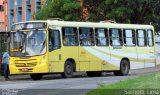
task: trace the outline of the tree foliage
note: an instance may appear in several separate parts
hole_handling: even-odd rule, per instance
[[[160,5],[160,3],[159,0],[95,0],[85,0],[85,5],[88,6],[89,12],[89,14],[95,14],[93,15],[89,15],[91,16],[90,18],[94,20],[94,18],[98,19],[96,18],[102,17],[99,19],[113,19],[117,21],[117,22],[134,23],[147,23],[153,19],[153,17],[159,16],[159,14],[158,9],[156,14],[155,12],[156,7],[157,9],[157,5]],[[158,2],[159,4],[157,4]]]
[[[69,0],[48,0],[46,4],[47,5],[43,7],[35,16],[35,18],[39,20],[39,19],[44,20],[50,18],[60,18],[66,20],[79,20],[80,14],[80,5],[77,1]]]
[[[114,20],[119,23],[123,23],[140,24],[153,24],[156,28],[156,30],[160,30],[160,1],[158,0],[84,0],[84,3],[87,8],[88,8],[89,15],[88,19],[92,21],[109,20]]]
[[[79,0],[48,0],[48,2],[47,6],[43,7],[41,11],[36,15],[36,19],[43,19],[52,18],[56,17],[61,18],[65,20],[69,20],[80,21],[78,20],[85,21],[95,21],[110,20],[114,20],[119,23],[123,23],[140,24],[152,24],[157,27],[155,28],[158,30],[160,30],[160,6],[160,1],[158,0],[81,0],[79,1],[83,1],[83,6],[80,6],[79,2],[76,2]],[[82,16],[85,15],[84,17]]]

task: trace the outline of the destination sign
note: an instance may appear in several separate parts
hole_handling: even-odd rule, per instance
[[[13,25],[11,30],[14,31],[18,30],[22,30],[35,29],[42,29],[47,28],[47,23],[43,22],[32,22],[28,23],[21,23]]]

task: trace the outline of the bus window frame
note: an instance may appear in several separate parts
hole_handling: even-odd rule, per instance
[[[147,43],[148,47],[154,47],[155,46],[154,39],[154,31],[151,29],[147,29],[146,32],[147,32],[146,35],[147,33],[146,40],[147,38]],[[148,31],[151,31],[152,36],[153,37],[149,39],[152,39],[152,45],[149,45],[149,44]]]
[[[118,46],[123,47],[123,30],[120,28],[110,28],[108,29],[109,31],[109,35],[110,39],[109,37],[110,41],[109,39],[110,43],[110,46],[115,46],[113,47]],[[121,35],[120,33],[119,37],[114,37],[115,38],[119,38],[120,44],[121,45],[113,45],[113,42],[111,42],[113,37],[112,38],[111,32],[113,32],[110,30],[115,29],[120,30]]]
[[[92,27],[80,27],[78,28],[79,40],[79,45],[82,46],[95,46],[95,29]],[[81,33],[80,29],[82,28],[87,29],[92,29],[92,33],[93,33],[91,37],[90,36],[91,39],[91,45],[85,45],[81,44],[81,39],[80,38],[81,36],[80,31]],[[89,37],[89,36],[85,36],[88,37]],[[84,37],[83,35],[82,37]],[[92,43],[93,43],[93,44],[92,45]]]
[[[148,46],[147,43],[147,33],[146,29],[136,29],[136,34],[137,46],[140,47],[147,47]],[[139,40],[138,32],[139,30],[143,30],[145,34],[144,35],[144,45],[142,46],[143,45],[139,45],[139,43],[138,38]]]
[[[137,40],[136,34],[136,30],[134,29],[128,28],[124,28],[123,31],[122,36],[123,34],[123,45],[126,47],[136,47],[137,46],[137,42],[136,38]],[[124,43],[124,39],[127,38],[131,38],[131,37],[124,37],[124,34],[125,30],[132,30],[133,33],[134,31],[134,38],[132,35],[132,39],[135,43],[134,45],[127,45]]]
[[[79,46],[79,38],[78,38],[79,36],[78,32],[79,34],[77,27],[67,27],[65,26],[61,28],[62,34],[62,42],[63,46],[70,47]],[[77,44],[73,45],[65,45],[64,42],[64,38],[72,38],[74,37],[71,35],[63,35],[64,30],[63,32],[64,27],[65,28],[71,28],[76,29],[76,35],[74,35],[75,37],[74,38],[76,38]],[[70,37],[70,36],[71,36],[72,37]]]
[[[95,40],[95,46],[101,47],[105,47],[108,46],[109,48],[110,44],[110,40],[109,33],[109,29],[107,28],[103,28],[97,27],[99,28],[95,27],[94,31],[95,29],[95,34],[94,32],[95,36],[94,34]],[[106,40],[106,45],[97,45],[96,39],[97,40],[97,34],[96,36],[97,29],[104,29],[105,31],[105,37],[98,37],[99,38],[105,38]],[[106,31],[107,33],[107,38],[106,35]]]
[[[60,31],[58,29],[54,29],[48,28],[48,51],[51,52],[58,49],[61,49],[61,36]],[[58,31],[59,36],[59,40],[60,44],[59,43],[60,47],[59,45],[58,48],[54,48],[54,45],[52,49],[50,49],[50,44],[49,46],[50,42],[50,30],[52,30],[51,34],[52,33],[54,32],[52,31]]]

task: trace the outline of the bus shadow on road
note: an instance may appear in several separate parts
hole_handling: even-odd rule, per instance
[[[42,81],[43,80],[51,80],[64,79],[71,79],[71,78],[63,78],[62,79],[61,74],[49,74],[47,75],[43,75]],[[9,80],[13,81],[22,80],[27,80],[25,81],[29,80],[33,80],[30,78],[30,75],[11,75],[10,77],[11,79]],[[86,73],[75,73],[72,78],[72,80],[74,78],[90,78],[92,77],[88,77]],[[107,77],[114,76],[113,73],[102,73],[102,75],[98,77]]]
[[[44,75],[43,79],[41,80],[48,80],[61,79],[71,79],[71,78],[62,78],[61,75],[62,74],[52,74],[50,75]],[[88,77],[86,73],[75,73],[72,78],[72,80],[74,78],[90,78],[92,77]],[[98,77],[107,77],[114,76],[113,73],[102,73],[102,75]]]

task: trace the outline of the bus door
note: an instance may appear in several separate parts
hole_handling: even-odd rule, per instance
[[[97,61],[91,63],[92,65],[93,63],[92,68],[94,68],[93,70],[97,68],[97,70],[110,70],[108,69],[112,66],[109,64],[111,59],[110,54],[109,39],[109,33],[108,29],[104,28],[96,28],[95,31],[95,39],[96,43],[95,41],[96,47],[95,45],[94,50],[95,54],[94,55],[98,58],[93,57],[92,59]]]
[[[151,30],[146,30],[148,31],[144,30],[137,30],[137,40],[138,46],[137,51],[139,63],[144,64],[143,66],[140,66],[144,68],[145,67],[150,67],[156,65],[152,63],[155,63],[155,55],[154,44],[153,35],[153,31]]]
[[[124,56],[124,48],[123,50],[124,46],[123,48],[122,35],[122,30],[121,29],[111,28],[110,30],[109,28],[110,42],[110,47],[111,59],[110,64],[113,65],[109,68],[112,70],[113,69],[118,70],[120,66],[120,62],[121,60]],[[127,56],[126,54],[125,56]]]
[[[10,44],[8,44],[9,40],[8,42],[9,38],[9,33],[11,32],[0,32],[0,74],[3,75],[3,69],[2,62],[1,64],[3,54],[6,50],[8,45]]]
[[[92,52],[89,50],[93,49],[90,47],[92,47],[94,43],[93,44],[94,41],[93,36],[94,32],[93,34],[93,29],[92,28],[80,27],[79,30],[79,40],[80,44],[79,49],[79,71],[90,71],[90,66],[92,53],[91,55]]]
[[[135,69],[138,67],[135,67],[139,64],[136,63],[138,59],[137,54],[136,39],[136,31],[133,29],[123,29],[123,40],[124,42],[123,53],[119,55],[122,55],[124,57],[129,59],[130,63],[130,65],[131,69]]]
[[[154,34],[152,30],[147,30],[147,46],[148,44],[147,51],[148,49],[147,54],[148,55],[146,60],[145,61],[145,67],[151,67],[156,65],[156,55],[155,46],[154,42],[155,44],[154,39],[154,35],[153,37]]]
[[[78,61],[78,51],[79,47],[78,49],[79,44],[78,37],[77,27],[68,27],[64,26],[63,28],[62,26],[62,43],[63,47],[61,48],[62,54],[62,61],[63,61],[60,65],[62,71],[64,67],[64,63],[68,60],[74,60],[76,64],[75,68],[77,72],[79,68]]]
[[[59,64],[61,60],[61,48],[60,50],[61,46],[60,35],[60,31],[57,29],[51,29],[51,28],[47,31],[50,31],[48,33],[49,37],[48,35],[49,39],[48,38],[49,42],[48,40],[49,48],[48,59],[49,65],[49,72],[59,72]]]
[[[138,30],[137,32],[139,33],[138,40],[139,45],[139,49],[137,49],[138,53],[141,53],[139,54],[138,55],[140,62],[143,58],[144,62],[144,67],[150,67],[155,66],[156,61],[155,58],[156,58],[155,54],[154,41],[153,30],[149,29],[151,30]],[[144,33],[144,38],[143,36]],[[143,43],[144,41],[144,45]]]

